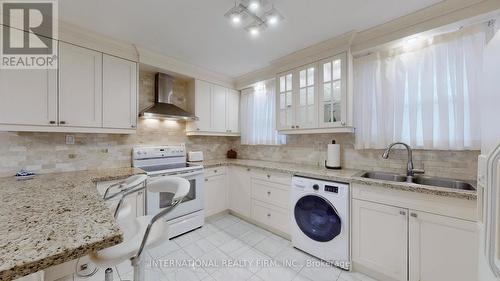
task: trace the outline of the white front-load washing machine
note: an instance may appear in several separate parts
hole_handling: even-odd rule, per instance
[[[309,254],[336,266],[344,269],[349,270],[350,266],[349,243],[349,184],[332,182],[302,177],[293,177],[292,183],[291,202],[291,212],[292,220],[291,224],[292,236],[292,245],[297,248]]]

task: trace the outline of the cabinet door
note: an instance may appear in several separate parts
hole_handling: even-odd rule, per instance
[[[59,123],[61,126],[82,127],[102,127],[102,53],[81,47],[61,42],[59,45]]]
[[[226,175],[218,175],[216,176],[206,177],[204,184],[204,201],[205,205],[204,208],[205,212],[205,216],[210,216],[221,212],[227,210],[227,190]]]
[[[57,126],[57,70],[30,70],[0,69],[0,124],[25,125],[52,126]]]
[[[239,125],[239,112],[240,98],[240,94],[238,91],[232,90],[228,90],[227,92],[226,105],[226,123],[227,127],[226,130],[230,133],[238,133],[240,132]]]
[[[293,73],[289,72],[278,76],[276,80],[277,84],[276,89],[278,89],[277,100],[277,130],[290,130],[295,128],[294,111],[294,106],[293,91],[294,87],[293,80]]]
[[[477,267],[477,246],[478,236],[475,222],[467,221],[433,214],[414,211],[410,211],[409,230],[409,281],[440,281],[444,280],[465,281],[476,280],[478,272]]]
[[[395,280],[407,280],[407,211],[405,209],[354,199],[352,209],[352,246],[353,262],[385,275]]]
[[[211,85],[207,82],[199,80],[195,80],[195,115],[199,118],[198,121],[195,121],[195,131],[211,131],[211,120],[212,100],[211,95],[212,97],[212,89]]]
[[[239,167],[230,167],[229,182],[229,208],[234,211],[249,218],[251,217],[251,184],[250,169]]]
[[[217,132],[226,132],[226,97],[227,89],[223,87],[217,85],[213,85],[212,88],[212,130],[210,131]]]
[[[319,65],[319,127],[340,127],[346,125],[347,111],[347,54],[343,53],[332,58],[321,61]]]
[[[295,97],[295,120],[294,124],[296,129],[317,128],[318,107],[317,104],[317,90],[316,92],[317,84],[317,78],[316,64],[314,64],[298,69],[296,73],[296,90],[294,95]]]
[[[137,63],[105,54],[103,56],[103,127],[108,128],[130,129],[136,127],[137,117]]]

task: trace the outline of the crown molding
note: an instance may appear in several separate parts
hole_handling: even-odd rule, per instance
[[[407,15],[377,26],[359,32],[353,31],[349,32],[295,52],[273,61],[269,65],[265,67],[240,76],[235,79],[236,88],[241,89],[245,88],[259,81],[274,78],[277,73],[289,70],[299,66],[304,65],[346,50],[356,53],[396,40],[415,34],[430,30],[456,22],[500,9],[500,1],[496,0],[445,0],[436,4]]]
[[[202,80],[230,88],[235,88],[234,79],[231,77],[220,74],[186,62],[180,60],[172,57],[166,56],[144,48],[138,47],[137,49],[139,56],[139,62],[145,66],[144,69],[152,69],[158,71],[163,71],[169,73],[175,73],[175,74],[185,78],[192,78]]]
[[[409,36],[434,29],[496,10],[500,8],[500,1],[496,0],[445,0],[434,5],[415,12],[378,26],[359,32],[353,42],[351,50],[355,53],[394,41]]]
[[[95,33],[66,22],[59,22],[59,40],[87,48],[96,50],[119,57],[141,63],[141,68],[150,71],[166,72],[179,75],[182,79],[191,79],[193,78],[203,80],[226,87],[234,88],[234,79],[232,78],[177,59],[143,48],[137,48],[133,43],[120,41],[101,34]]]
[[[138,55],[132,43],[120,41],[112,38],[108,36],[89,31],[70,23],[60,21],[59,24],[58,39],[62,41],[87,48],[96,50],[119,57],[138,62]]]

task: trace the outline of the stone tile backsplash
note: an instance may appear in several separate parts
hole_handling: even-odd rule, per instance
[[[380,170],[401,173],[406,173],[407,155],[406,150],[396,149],[392,151],[389,159],[382,159],[383,150],[354,150],[354,134],[318,134],[316,135],[289,135],[285,146],[255,146],[241,145],[237,142],[233,143],[239,158],[299,163],[323,166],[326,159],[327,146],[334,138],[341,146],[341,162],[343,168],[366,170]],[[454,151],[432,150],[413,150],[414,168],[424,168],[427,175],[463,179],[475,180],[477,173],[477,158],[481,151]]]
[[[404,173],[406,166],[406,150],[395,150],[387,161],[381,158],[383,150],[354,150],[354,134],[292,135],[288,137],[288,144],[280,146],[254,146],[240,145],[240,138],[228,137],[186,137],[185,132],[185,123],[165,120],[140,119],[136,135],[96,134],[75,134],[75,145],[65,145],[65,133],[0,132],[0,176],[11,176],[22,167],[40,173],[119,167],[127,167],[131,165],[131,150],[134,145],[163,145],[185,143],[188,150],[202,150],[206,159],[224,158],[227,150],[234,148],[238,153],[238,158],[298,163],[323,166],[326,157],[327,144],[333,139],[342,145],[342,166],[346,168],[368,170],[385,170]],[[475,179],[477,172],[477,157],[480,151],[439,151],[417,150],[413,152],[415,168],[424,168],[429,175],[465,179]],[[141,71],[139,85],[139,109],[141,110],[154,103],[154,73]],[[187,81],[174,80],[173,102],[177,105],[186,108]]]

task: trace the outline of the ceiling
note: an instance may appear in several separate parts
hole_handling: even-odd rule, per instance
[[[95,32],[145,48],[230,77],[236,77],[267,66],[271,61],[298,50],[353,30],[363,30],[386,22],[434,4],[441,0],[319,0],[274,0],[275,7],[283,14],[286,20],[276,27],[266,30],[256,38],[252,38],[241,28],[234,28],[224,16],[225,12],[234,5],[234,0],[59,0],[59,8],[61,20]]]

